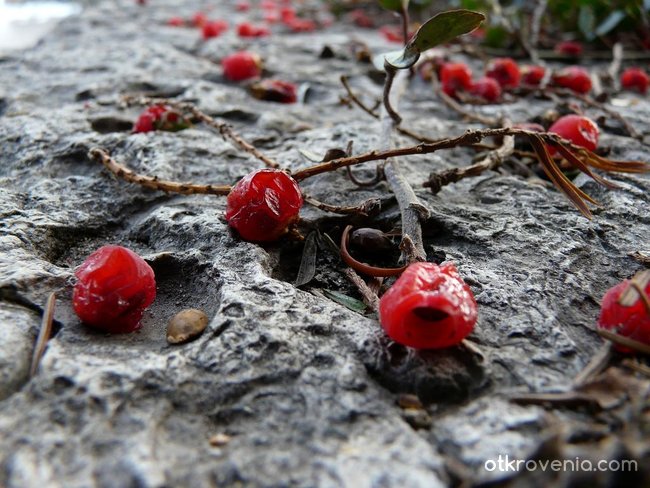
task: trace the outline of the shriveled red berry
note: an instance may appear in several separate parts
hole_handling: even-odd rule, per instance
[[[473,83],[470,90],[471,93],[489,102],[493,102],[499,99],[501,95],[501,88],[499,84],[495,79],[487,77],[483,77]]]
[[[454,97],[458,91],[466,91],[472,88],[472,73],[469,67],[463,63],[445,63],[440,70],[440,78],[442,86],[442,90],[448,95]]]
[[[156,286],[154,273],[151,267],[137,254],[121,246],[109,245],[100,248],[89,256],[75,272],[77,279],[73,292],[73,306],[76,313],[83,322],[92,327],[113,333],[121,333],[130,332],[139,328],[143,312],[154,301],[156,294]]]
[[[262,60],[257,54],[246,51],[239,51],[222,59],[222,63],[223,73],[225,78],[231,81],[240,81],[260,76],[262,69]]]
[[[630,280],[625,280],[608,290],[602,299],[600,316],[598,320],[599,327],[612,330],[621,335],[637,341],[650,345],[650,312],[640,298],[632,306],[624,306],[618,303],[619,298],[627,289],[630,285]],[[623,352],[630,352],[630,349],[617,345],[616,348]],[[650,282],[645,286],[645,293],[650,296]]]
[[[640,68],[634,67],[630,67],[623,71],[620,78],[621,85],[624,89],[635,90],[643,94],[646,93],[650,84],[650,78],[646,72]]]
[[[584,94],[589,92],[592,86],[592,82],[589,74],[587,70],[581,67],[576,66],[572,66],[561,69],[559,72],[553,74],[552,79],[553,84],[560,87],[568,88],[574,91],[574,92]]]
[[[454,264],[446,263],[439,266],[433,263],[419,262],[409,266],[387,292],[380,299],[379,313],[381,325],[389,337],[400,344],[419,349],[444,348],[458,344],[472,331],[477,319],[477,304],[469,287],[461,278]]]
[[[287,231],[289,225],[296,221],[303,202],[301,191],[296,181],[289,175],[283,171],[276,169],[261,169],[248,174],[233,187],[227,198],[227,205],[225,217],[229,225],[235,229],[244,240],[256,242],[267,242],[276,240]]]
[[[486,76],[495,79],[503,89],[511,89],[519,86],[521,75],[518,65],[512,58],[495,58],[488,63],[486,70]]]
[[[253,84],[250,88],[251,94],[257,99],[288,104],[295,103],[297,100],[297,88],[295,84],[286,81],[270,79],[266,79]]]
[[[216,20],[207,22],[202,25],[202,35],[203,39],[209,39],[213,38],[218,37],[225,32],[228,28],[228,22],[221,20]]]
[[[546,71],[543,66],[533,65],[525,65],[521,67],[521,80],[522,84],[533,86],[538,86],[544,77]]]
[[[591,151],[595,150],[598,144],[599,132],[598,126],[590,119],[586,117],[578,115],[567,115],[558,119],[548,130],[548,132],[555,133],[568,140]],[[556,152],[552,147],[549,148],[552,155]]]
[[[563,41],[556,44],[555,48],[555,52],[569,56],[577,57],[581,56],[583,52],[583,48],[582,44],[576,41]]]

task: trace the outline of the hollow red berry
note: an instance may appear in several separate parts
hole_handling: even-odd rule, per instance
[[[578,57],[582,55],[583,51],[583,47],[581,43],[576,41],[562,41],[555,45],[555,52],[569,56]]]
[[[622,294],[627,290],[630,285],[630,280],[626,280],[609,289],[604,296],[601,303],[601,310],[598,322],[599,327],[612,330],[621,335],[637,341],[650,345],[650,312],[641,299],[636,300],[632,306],[624,306],[617,302]],[[616,348],[623,352],[630,352],[630,349],[617,345]],[[646,295],[650,295],[650,283],[648,283],[644,290]]]
[[[257,54],[245,51],[239,51],[222,59],[222,65],[224,77],[231,81],[240,81],[260,76],[262,69],[262,60]]]
[[[252,95],[256,98],[262,100],[289,104],[297,102],[297,88],[295,84],[281,80],[267,79],[251,85],[250,90]]]
[[[562,69],[556,73],[553,74],[552,79],[553,84],[560,87],[568,88],[574,91],[574,92],[584,94],[589,92],[592,86],[592,82],[589,74],[586,69],[576,66],[570,66]]]
[[[429,349],[449,347],[459,343],[472,331],[477,319],[477,304],[470,289],[460,276],[454,264],[446,263],[439,266],[433,263],[421,262],[410,265],[387,292],[381,297],[379,309],[381,325],[389,337],[400,344],[419,349]]]
[[[650,78],[646,72],[639,68],[635,67],[630,67],[623,71],[620,78],[621,85],[624,89],[635,90],[643,94],[646,93],[650,84]]]
[[[533,86],[538,86],[544,77],[546,71],[544,67],[536,65],[525,65],[521,67],[521,80],[522,84]]]
[[[225,217],[229,225],[235,229],[244,240],[256,242],[267,242],[276,240],[286,232],[290,224],[296,221],[303,202],[301,191],[296,181],[285,172],[277,169],[261,169],[248,174],[233,187],[227,198],[227,205]]]
[[[489,102],[493,102],[499,99],[501,95],[501,88],[499,84],[495,79],[487,77],[483,77],[473,83],[470,90],[471,93]]]
[[[143,312],[154,301],[156,294],[156,284],[153,270],[142,258],[132,251],[121,246],[109,245],[100,248],[89,256],[75,272],[77,280],[73,292],[73,307],[79,318],[89,326],[112,333],[121,333],[130,332],[139,328]]]
[[[509,58],[495,58],[488,63],[486,70],[486,76],[495,79],[503,89],[511,89],[519,86],[521,75],[518,64],[513,59]]]
[[[442,90],[448,95],[454,97],[458,91],[465,91],[471,89],[472,81],[472,73],[469,67],[463,63],[444,63],[440,70],[440,78],[442,86]]]
[[[595,150],[598,144],[599,132],[598,126],[590,119],[586,117],[572,114],[561,117],[548,129],[548,132],[557,134],[564,138],[569,140],[575,144],[585,148],[591,151]],[[550,151],[552,155],[556,152],[551,146]]]

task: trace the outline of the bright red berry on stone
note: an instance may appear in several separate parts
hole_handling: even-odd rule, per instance
[[[538,86],[544,77],[546,71],[544,67],[536,65],[525,65],[521,67],[521,80],[522,84],[527,85],[534,86]]]
[[[241,179],[232,189],[228,196],[225,217],[229,225],[235,229],[244,240],[256,242],[267,242],[276,240],[286,232],[290,224],[296,221],[303,202],[301,191],[296,181],[289,175],[283,171],[275,169],[261,169],[253,172]]]
[[[499,99],[501,95],[501,88],[499,84],[495,79],[487,77],[483,77],[472,84],[470,91],[473,94],[489,102],[493,102]]]
[[[463,63],[445,63],[440,70],[440,78],[442,86],[442,90],[448,95],[454,97],[458,91],[466,91],[472,88],[472,73],[469,67]]]
[[[454,264],[446,263],[439,266],[433,263],[419,262],[409,266],[387,292],[381,297],[379,309],[381,325],[389,337],[400,344],[419,349],[444,348],[458,344],[472,331],[477,319],[477,304],[469,287],[461,278]]]
[[[260,76],[262,69],[262,63],[261,59],[257,54],[245,51],[239,51],[222,59],[222,65],[224,77],[231,81],[240,81]]]
[[[488,63],[486,71],[486,76],[495,79],[503,89],[509,89],[516,88],[520,82],[521,74],[517,64],[512,58],[495,58]]]
[[[76,313],[83,322],[92,327],[113,333],[121,333],[130,332],[139,328],[143,312],[153,301],[156,295],[156,284],[153,270],[140,256],[121,246],[108,245],[100,248],[88,257],[75,273],[78,280],[73,291],[73,306]]]
[[[576,41],[563,41],[558,43],[555,47],[555,52],[569,56],[578,57],[583,53],[583,48],[582,44]]]
[[[591,90],[592,84],[590,76],[586,69],[576,66],[572,66],[561,69],[559,72],[553,74],[552,79],[553,84],[560,87],[568,88],[574,91],[574,92],[583,94],[587,93]]]
[[[585,148],[591,151],[595,150],[598,144],[599,132],[598,126],[590,119],[586,117],[578,115],[567,115],[558,119],[548,130],[548,132],[557,134],[564,138],[569,140],[575,144]],[[551,146],[550,151],[552,155],[555,151]]]
[[[643,94],[646,93],[650,84],[650,78],[646,72],[639,68],[635,67],[630,67],[623,71],[620,78],[621,85],[624,89],[635,90]]]
[[[262,100],[289,104],[297,102],[297,88],[295,84],[286,81],[269,79],[266,79],[252,85],[250,89],[254,97]]]
[[[630,285],[630,280],[625,280],[608,290],[602,300],[600,316],[598,322],[599,327],[612,330],[621,335],[637,341],[650,345],[650,312],[646,307],[642,300],[638,299],[632,306],[624,306],[618,303],[620,296],[627,290]],[[631,352],[626,347],[616,346],[617,349],[623,352]],[[645,293],[650,296],[650,282],[645,286]]]
[[[213,38],[218,37],[225,32],[228,28],[228,22],[221,20],[205,22],[202,26],[202,35],[203,39],[209,39]]]

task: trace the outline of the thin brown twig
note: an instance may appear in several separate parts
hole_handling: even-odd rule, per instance
[[[642,374],[646,376],[650,377],[650,367],[629,358],[625,358],[621,364],[626,367]]]
[[[362,297],[363,302],[374,312],[377,313],[379,309],[379,299],[377,295],[357,273],[353,269],[348,267],[349,268],[345,268],[344,273],[349,280],[355,285]]]
[[[635,274],[631,280],[628,287],[621,294],[617,301],[621,305],[627,307],[632,306],[636,303],[638,299],[642,300],[650,313],[650,301],[644,290],[650,282],[650,270],[644,270]]]
[[[628,254],[631,258],[643,265],[647,267],[650,267],[650,255],[647,255],[637,251]]]
[[[194,104],[187,102],[181,102],[174,100],[162,98],[134,97],[125,97],[124,100],[127,104],[147,105],[158,104],[166,105],[180,111],[189,112],[197,119],[214,129],[225,139],[229,140],[238,147],[261,161],[267,166],[273,168],[281,167],[278,162],[262,153],[252,144],[247,141],[235,132],[230,125],[217,121],[213,118],[200,110]]]
[[[650,355],[650,345],[634,340],[611,331],[606,329],[598,328],[596,331],[599,335],[615,344],[628,348],[647,355]]]
[[[94,148],[89,151],[89,157],[94,160],[100,162],[112,173],[116,176],[128,182],[137,184],[146,188],[161,191],[188,195],[193,194],[227,195],[231,191],[231,186],[202,185],[165,180],[161,180],[156,177],[141,174],[137,173],[114,160],[104,149],[98,148]]]
[[[390,96],[394,80],[397,73],[397,69],[393,67],[386,62],[384,62],[384,69],[386,76],[384,84],[383,99],[383,106],[387,113],[393,121],[394,126],[399,126],[402,120],[401,116],[395,111],[391,104]]]
[[[375,198],[367,200],[355,206],[339,206],[327,204],[316,199],[307,194],[303,193],[303,201],[321,210],[328,212],[345,215],[354,215],[367,216],[380,208],[381,203],[379,199]]]
[[[366,181],[359,180],[353,173],[351,166],[346,167],[347,172],[349,177],[352,182],[358,186],[363,187],[368,187],[376,185],[384,179],[383,171],[380,165],[377,165],[376,170],[375,176],[371,179]]]
[[[32,357],[29,374],[30,378],[35,375],[46,347],[47,343],[51,336],[54,312],[56,297],[55,293],[51,292],[48,298],[44,309],[42,321]]]
[[[437,93],[441,100],[450,108],[466,118],[480,123],[490,127],[498,126],[499,122],[499,118],[485,116],[467,109],[457,101],[442,90],[439,82],[437,76],[433,75],[431,82],[434,93]]]
[[[574,386],[582,386],[606,368],[612,356],[612,343],[605,343],[576,377],[574,378],[573,383]]]

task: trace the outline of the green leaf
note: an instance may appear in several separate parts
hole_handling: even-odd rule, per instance
[[[409,0],[379,0],[379,4],[385,9],[392,10],[397,12],[401,12],[407,9],[409,4]]]
[[[338,303],[355,312],[362,313],[366,310],[367,306],[362,302],[354,298],[348,296],[339,292],[323,289],[323,293],[329,298]]]
[[[580,30],[583,35],[588,41],[592,41],[595,37],[594,31],[595,29],[596,18],[592,7],[588,5],[583,5],[580,9],[578,19],[578,26]]]
[[[391,53],[385,56],[386,63],[397,69],[405,69],[411,67],[417,60],[422,52],[441,44],[447,43],[459,36],[470,32],[477,28],[485,19],[484,14],[468,10],[452,10],[437,14],[422,25],[402,51]]]
[[[598,26],[595,33],[597,36],[601,36],[607,33],[616,27],[625,17],[625,13],[621,10],[616,10],[611,12],[609,16]]]
[[[305,241],[300,265],[297,277],[295,281],[294,286],[298,287],[307,284],[314,278],[316,271],[317,245],[317,232],[312,230],[308,235]]]

